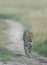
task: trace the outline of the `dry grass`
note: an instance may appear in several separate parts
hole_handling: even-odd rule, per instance
[[[41,42],[45,40],[46,39],[47,41],[47,0],[0,0],[0,17],[4,18],[8,18],[19,21],[27,28],[31,28],[33,30],[34,36],[34,41],[37,41]],[[34,42],[34,43],[35,43],[36,42]]]
[[[12,18],[10,17],[14,18],[13,19],[21,21],[26,23],[31,22],[32,24],[33,30],[36,32],[38,30],[38,26],[40,29],[42,26],[42,30],[44,28],[45,30],[47,25],[45,27],[45,23],[46,25],[47,23],[46,20],[47,22],[47,0],[0,0],[0,18],[2,14],[2,18],[4,14],[4,17]],[[10,16],[9,17],[9,15],[10,15]],[[29,25],[30,27],[30,24]],[[36,25],[37,25],[37,26],[36,27]],[[36,29],[35,30],[35,28],[36,28]],[[42,31],[42,32],[43,32],[44,31]]]
[[[4,23],[0,18],[0,47],[5,45],[7,42],[7,38],[5,32],[6,31],[8,27],[6,23]]]

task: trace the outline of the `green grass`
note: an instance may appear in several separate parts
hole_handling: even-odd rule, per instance
[[[10,57],[11,53],[10,55],[11,52],[6,48],[5,49],[5,45],[9,44],[8,43],[8,39],[4,31],[6,31],[9,27],[5,22],[0,19],[0,57],[1,61],[5,61],[3,62],[10,60],[11,55]]]
[[[8,49],[8,48],[1,46],[0,49],[0,60],[6,63],[9,61],[11,61],[17,58],[23,56],[20,54],[16,54],[16,51],[15,53]]]
[[[38,43],[38,41],[34,44],[33,51],[35,51],[41,54],[42,55],[43,55],[47,56],[47,40],[43,40],[45,41],[39,41]]]
[[[38,53],[43,54],[47,56],[47,45],[44,43],[47,43],[47,42],[44,41],[47,40],[47,0],[0,0],[0,18],[12,19],[13,20],[21,22],[24,26],[25,27],[28,29],[31,29],[33,31],[34,37],[34,41],[33,50],[37,51]],[[41,43],[41,48],[40,46]],[[39,53],[38,51],[39,49]]]
[[[10,61],[12,56],[12,52],[6,48],[4,47],[0,47],[0,57],[1,61]]]

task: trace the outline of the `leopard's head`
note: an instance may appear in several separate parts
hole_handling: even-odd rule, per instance
[[[31,42],[33,41],[33,33],[32,32],[28,32],[28,41]]]

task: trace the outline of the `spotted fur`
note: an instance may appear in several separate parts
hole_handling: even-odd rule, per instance
[[[33,34],[32,32],[25,30],[23,34],[24,48],[25,52],[28,57],[31,57],[32,46]]]

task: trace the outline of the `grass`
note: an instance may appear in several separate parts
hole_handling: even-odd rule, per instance
[[[5,48],[5,45],[8,44],[8,39],[4,31],[6,31],[7,30],[9,26],[3,21],[0,19],[0,57],[1,61],[5,61],[3,62],[10,60],[10,53],[12,52],[8,51],[9,50]]]
[[[4,46],[7,42],[7,37],[5,33],[5,32],[8,28],[7,24],[5,23],[0,19],[0,46]]]
[[[34,44],[33,51],[35,51],[42,55],[43,55],[47,56],[47,40],[46,39],[43,41],[38,41],[40,42],[36,41],[38,42]]]
[[[15,59],[13,58],[21,57],[23,55],[19,54],[16,54],[15,52],[15,54],[10,50],[5,47],[0,47],[0,60],[6,63],[8,62],[6,61],[11,61]]]
[[[12,59],[18,57],[23,56],[20,54],[16,54],[15,52],[15,54],[7,48],[6,47],[6,46],[9,42],[7,36],[4,32],[5,31],[10,27],[5,23],[5,22],[0,19],[0,60],[6,63],[8,61],[14,60]]]
[[[5,32],[8,28],[7,24],[3,21],[0,19],[0,46],[4,46],[7,45],[5,44],[9,42],[7,42],[8,40],[8,39],[5,33]]]
[[[0,47],[0,57],[1,61],[10,61],[12,56],[12,52],[6,48],[4,47]]]
[[[33,50],[39,52],[37,53],[43,54],[47,56],[47,42],[44,41],[47,40],[47,0],[0,0],[0,18],[12,19],[13,20],[21,22],[24,26],[25,27],[28,29],[31,29],[33,31],[34,37],[34,41]],[[40,45],[41,43],[41,47]]]

